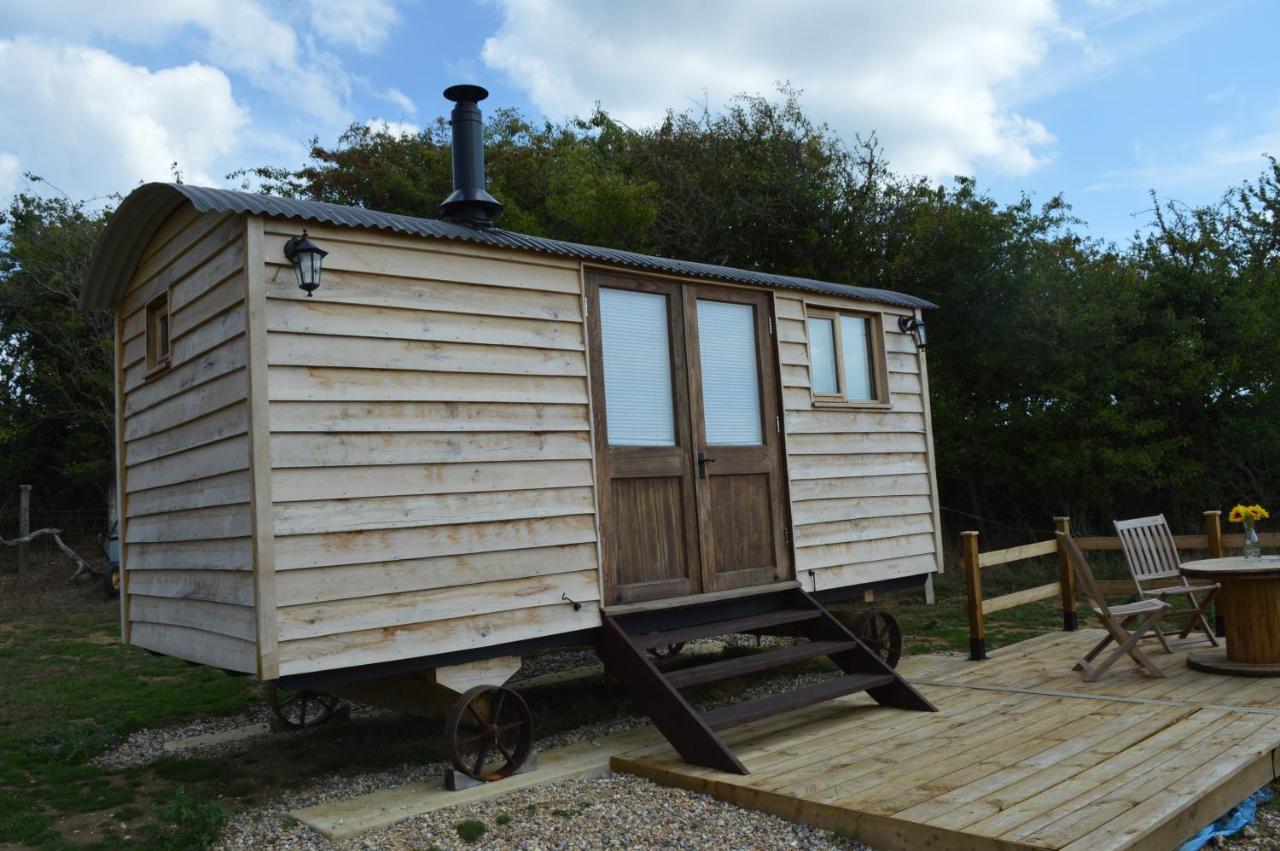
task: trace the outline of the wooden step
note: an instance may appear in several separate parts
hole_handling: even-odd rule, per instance
[[[728,620],[711,622],[665,631],[652,632],[629,637],[633,645],[642,650],[670,644],[675,644],[720,635],[734,634],[757,629],[766,629],[785,624],[816,619],[824,615],[821,609],[784,609],[775,611]]]
[[[683,688],[693,685],[740,676],[800,662],[819,657],[854,649],[856,644],[850,641],[816,641],[783,647],[765,652],[751,654],[690,667],[666,673],[667,680],[676,688]]]
[[[864,691],[895,682],[896,675],[888,673],[856,673],[836,678],[788,692],[753,701],[736,704],[702,714],[702,720],[711,729],[717,731],[734,727],[850,694]]]

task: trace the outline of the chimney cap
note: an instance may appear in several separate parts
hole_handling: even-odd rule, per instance
[[[480,86],[471,84],[456,84],[444,90],[443,95],[446,99],[458,103],[477,103],[487,98],[489,94],[488,90]]]

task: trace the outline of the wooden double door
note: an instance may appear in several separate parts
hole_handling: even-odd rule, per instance
[[[767,293],[599,272],[587,274],[589,338],[606,605],[663,599],[772,583],[791,578],[776,359],[772,336],[771,302]]]

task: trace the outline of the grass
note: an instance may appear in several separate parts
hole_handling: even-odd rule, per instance
[[[210,779],[211,769],[181,760],[164,761],[149,771],[113,772],[94,766],[92,759],[136,729],[209,712],[232,712],[246,708],[257,696],[248,683],[214,670],[190,667],[176,660],[157,658],[117,643],[116,605],[105,602],[78,610],[19,614],[6,619],[6,629],[0,632],[0,669],[6,671],[0,705],[0,842],[23,843],[45,848],[88,847],[112,848],[131,843],[118,833],[119,823],[147,819],[139,828],[154,847],[196,848],[221,825],[221,805],[201,795],[200,804],[186,794],[156,797],[152,789],[165,780],[201,781]],[[59,824],[74,822],[81,834],[95,837],[88,842],[76,842],[64,835]],[[99,813],[98,828],[86,830],[82,821],[71,817]]]
[[[461,822],[456,825],[456,830],[459,836],[464,842],[473,843],[477,841],[483,836],[486,831],[486,826],[483,822],[472,819]]]

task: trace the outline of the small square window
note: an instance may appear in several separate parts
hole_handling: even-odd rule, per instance
[[[887,401],[880,318],[876,315],[847,312],[810,307],[807,311],[806,321],[810,367],[811,390],[815,403],[845,405],[882,404]]]
[[[167,292],[149,302],[146,309],[146,360],[148,373],[168,367],[170,360],[169,297]]]

